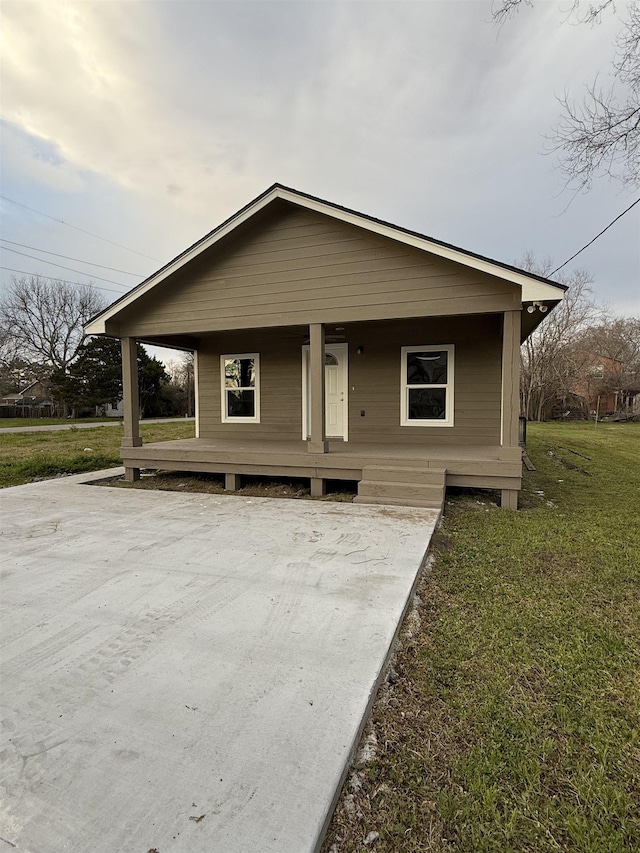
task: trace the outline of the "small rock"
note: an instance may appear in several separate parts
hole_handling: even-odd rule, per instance
[[[345,812],[349,814],[355,814],[355,805],[354,796],[351,794],[345,797],[343,801],[343,807]]]
[[[93,453],[94,451],[93,449],[89,447],[85,447],[84,449],[83,447],[83,452]]]
[[[379,833],[374,831],[369,832],[363,842],[365,846],[369,846],[375,843],[379,838]]]
[[[394,685],[399,681],[400,677],[398,673],[392,668],[387,675],[387,680],[390,684]]]
[[[363,746],[357,758],[357,765],[361,766],[372,761],[375,756],[377,749],[377,738],[375,732],[372,731],[367,737]]]

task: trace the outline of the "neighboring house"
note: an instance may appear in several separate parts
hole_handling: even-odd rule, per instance
[[[55,404],[51,399],[51,383],[46,380],[35,380],[15,394],[6,395],[0,399],[0,415],[11,417],[15,416],[44,417],[51,415],[55,408]]]
[[[615,415],[620,418],[635,417],[640,414],[640,388],[636,379],[625,376],[624,361],[593,352],[583,351],[576,354],[580,365],[578,377],[571,382],[567,392],[551,401],[546,410],[546,416],[557,419],[582,419]]]
[[[102,408],[102,413],[105,417],[122,418],[124,417],[124,400],[120,398],[120,400],[108,402]]]
[[[623,389],[622,390],[623,361],[595,353],[582,353],[583,367],[580,378],[572,384],[570,391],[584,401],[584,405],[588,414],[595,413],[599,415],[615,413],[622,403]]]
[[[119,337],[122,342],[125,432],[121,451],[127,478],[137,478],[141,467],[225,473],[227,488],[237,488],[240,474],[290,475],[310,478],[313,495],[323,494],[326,479],[358,480],[357,501],[440,506],[446,484],[501,489],[503,507],[516,508],[521,479],[521,449],[518,444],[519,343],[544,319],[540,307],[552,308],[562,299],[565,287],[546,279],[276,184],[87,324],[86,333]],[[196,439],[142,445],[138,422],[136,340],[195,352],[196,398]]]

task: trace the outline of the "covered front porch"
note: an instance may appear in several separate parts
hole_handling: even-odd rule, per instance
[[[309,477],[312,496],[323,495],[327,480],[358,481],[357,502],[441,507],[447,485],[500,489],[503,507],[515,510],[521,482],[521,455],[517,435],[517,368],[520,312],[509,311],[477,318],[451,318],[437,322],[437,334],[451,340],[453,345],[435,347],[457,357],[455,402],[453,387],[453,359],[446,392],[452,420],[425,427],[400,419],[400,355],[403,343],[436,336],[436,321],[424,319],[383,324],[352,324],[346,328],[318,323],[299,327],[237,331],[194,339],[196,383],[196,438],[144,445],[139,433],[136,337],[122,338],[125,429],[121,452],[127,479],[138,479],[141,468],[178,470],[224,474],[228,490],[237,490],[241,475]],[[227,364],[251,366],[251,376],[237,380],[240,390],[226,391]],[[248,396],[251,410],[248,418],[226,409],[227,394]],[[330,432],[332,394],[339,401],[338,432]],[[331,370],[343,371],[337,393],[331,386]],[[334,345],[337,333],[344,343]]]
[[[363,442],[328,441],[325,453],[308,453],[308,442],[238,439],[216,439],[194,438],[154,443],[122,448],[122,458],[130,477],[137,477],[141,468],[215,473],[225,475],[225,488],[233,491],[239,489],[241,475],[284,476],[309,478],[313,497],[323,495],[327,480],[358,481],[356,502],[441,507],[446,485],[498,489],[502,492],[503,506],[510,493],[516,495],[521,483],[521,449],[496,446],[457,446],[428,448],[399,444],[378,444]]]

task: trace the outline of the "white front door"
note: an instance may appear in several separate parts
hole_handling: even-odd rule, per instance
[[[348,344],[325,345],[325,429],[327,438],[341,438],[347,441],[348,427],[347,382]],[[309,419],[310,402],[309,397],[310,392],[309,371],[309,346],[304,346],[303,351],[303,439],[308,438],[310,430]]]

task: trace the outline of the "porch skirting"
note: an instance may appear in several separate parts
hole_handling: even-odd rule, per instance
[[[426,506],[441,506],[446,486],[460,486],[497,489],[512,492],[521,488],[521,451],[519,447],[513,448],[485,446],[458,446],[431,448],[329,441],[328,452],[315,454],[308,452],[306,442],[249,441],[211,440],[196,438],[153,443],[137,447],[121,447],[121,453],[126,470],[130,472],[142,468],[225,474],[231,484],[233,475],[246,475],[303,477],[315,481],[315,491],[319,491],[318,481],[331,480],[357,481],[359,486],[357,502]]]

